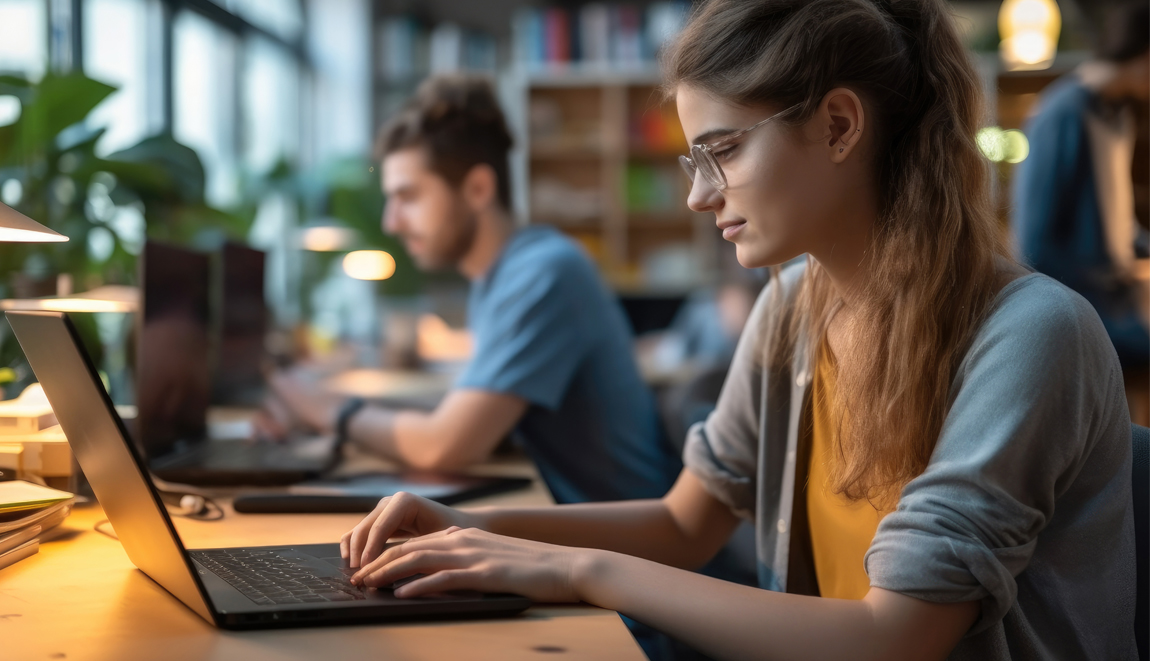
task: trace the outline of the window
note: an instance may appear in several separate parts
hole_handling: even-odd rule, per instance
[[[173,28],[173,136],[180,142],[194,149],[204,164],[207,176],[206,199],[212,205],[226,207],[238,201],[239,195],[236,118],[236,84],[237,40],[234,35],[192,11],[182,11],[175,18]]]
[[[298,154],[300,139],[300,74],[298,65],[285,49],[265,39],[253,36],[245,44],[244,58],[243,93],[244,135],[245,139],[244,163],[253,173],[260,174],[267,172],[282,158],[292,159]]]
[[[0,71],[21,74],[36,81],[44,75],[48,59],[46,2],[42,0],[4,0],[0,5]]]
[[[95,110],[89,118],[93,126],[108,127],[98,146],[98,153],[104,155],[131,146],[162,129],[161,87],[162,83],[161,59],[161,8],[158,0],[87,0],[84,10],[84,30],[83,37],[85,73],[95,79],[115,86],[119,89]]]
[[[295,41],[303,32],[303,21],[300,0],[231,0],[227,3],[232,11],[238,14],[257,26],[288,41]]]

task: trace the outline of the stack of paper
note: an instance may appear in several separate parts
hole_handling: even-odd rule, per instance
[[[62,522],[70,512],[74,498],[72,494],[23,481],[0,482],[0,569],[38,552],[40,535]]]

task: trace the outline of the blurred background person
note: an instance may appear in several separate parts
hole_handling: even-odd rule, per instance
[[[1044,90],[1037,112],[1025,127],[1031,153],[1015,172],[1012,225],[1022,259],[1038,271],[1051,275],[1082,294],[1096,308],[1113,342],[1124,370],[1132,418],[1142,425],[1150,424],[1150,340],[1148,315],[1150,267],[1147,257],[1147,230],[1137,222],[1131,170],[1137,127],[1136,106],[1150,100],[1150,3],[1135,0],[1110,9],[1099,32],[1095,57]]]
[[[653,497],[667,492],[682,464],[662,433],[652,395],[641,380],[631,349],[631,333],[619,306],[579,248],[550,227],[516,228],[507,210],[511,194],[507,168],[512,139],[488,81],[472,76],[439,76],[426,81],[403,110],[381,132],[377,149],[387,201],[383,222],[385,232],[399,236],[421,270],[456,269],[471,282],[468,320],[476,342],[475,356],[435,411],[391,410],[328,394],[311,380],[285,372],[270,380],[276,402],[267,407],[258,424],[263,433],[277,437],[293,424],[336,435],[366,451],[423,470],[452,470],[483,460],[513,430],[535,462],[556,501],[565,503]]]

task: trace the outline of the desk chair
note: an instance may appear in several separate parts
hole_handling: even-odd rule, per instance
[[[1141,661],[1146,661],[1150,655],[1148,636],[1150,632],[1150,611],[1148,611],[1148,589],[1150,585],[1150,522],[1150,429],[1134,424],[1132,428],[1133,448],[1133,468],[1132,487],[1136,542],[1136,574],[1137,580],[1136,591],[1135,634]]]

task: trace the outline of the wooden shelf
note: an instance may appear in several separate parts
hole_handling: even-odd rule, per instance
[[[663,283],[643,281],[643,268],[658,251],[687,249],[695,254],[699,272],[692,278],[702,284],[717,270],[717,232],[708,231],[700,216],[687,210],[684,190],[688,187],[676,163],[681,151],[645,141],[647,134],[634,133],[638,119],[656,112],[673,121],[671,102],[658,92],[658,70],[613,71],[561,67],[553,70],[521,72],[516,79],[522,104],[521,122],[532,124],[519,132],[524,141],[518,157],[527,197],[520,209],[545,208],[559,200],[533,201],[531,195],[548,194],[548,188],[532,186],[546,179],[572,189],[597,188],[601,195],[602,214],[586,221],[573,221],[548,215],[528,214],[531,223],[549,224],[578,237],[595,257],[605,277],[614,284],[637,290],[657,289]],[[675,205],[666,209],[627,209],[629,203],[660,205],[673,193]]]
[[[601,148],[565,146],[561,145],[532,145],[529,156],[533,159],[544,160],[566,159],[595,160],[604,158],[605,152]]]

